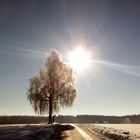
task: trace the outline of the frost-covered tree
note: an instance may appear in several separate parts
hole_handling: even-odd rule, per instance
[[[58,112],[61,106],[62,107],[68,107],[72,106],[74,100],[76,96],[76,89],[74,83],[74,78],[72,69],[70,68],[68,64],[63,61],[61,55],[55,50],[51,50],[50,54],[49,54],[43,67],[40,71],[39,74],[34,77],[30,80],[30,85],[28,91],[28,99],[31,104],[33,107],[36,113],[43,114],[48,112],[49,114],[49,123],[52,123],[52,116],[54,112]]]

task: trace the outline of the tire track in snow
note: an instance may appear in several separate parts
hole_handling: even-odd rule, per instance
[[[90,137],[87,133],[77,126],[73,124],[71,124],[74,128],[75,126],[75,128],[85,139],[86,140],[92,140],[94,139]]]

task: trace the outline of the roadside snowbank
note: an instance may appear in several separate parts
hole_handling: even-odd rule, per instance
[[[92,129],[93,131],[97,133],[105,136],[114,140],[140,140],[140,136],[139,133],[133,133],[133,132],[121,129],[121,123],[120,125],[120,129],[116,129],[112,127],[111,127],[111,123],[110,126],[110,127],[105,127],[103,123],[102,125],[96,124],[98,125],[94,124],[96,125],[92,124],[87,124],[88,128]]]

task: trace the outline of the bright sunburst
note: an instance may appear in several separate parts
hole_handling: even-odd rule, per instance
[[[78,48],[77,48],[69,54],[69,63],[72,68],[78,72],[79,72],[89,67],[91,60],[90,59],[90,55],[87,51],[80,47]]]

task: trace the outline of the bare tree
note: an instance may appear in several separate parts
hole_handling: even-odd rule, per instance
[[[52,116],[54,112],[58,112],[61,106],[62,107],[68,107],[72,106],[74,100],[76,96],[76,90],[74,84],[74,78],[72,69],[70,68],[68,64],[65,63],[59,53],[55,50],[51,50],[50,54],[49,54],[43,67],[40,71],[38,75],[34,77],[30,80],[30,86],[28,90],[28,99],[31,104],[33,107],[36,113],[43,114],[47,112],[49,112],[49,123],[52,123]]]

